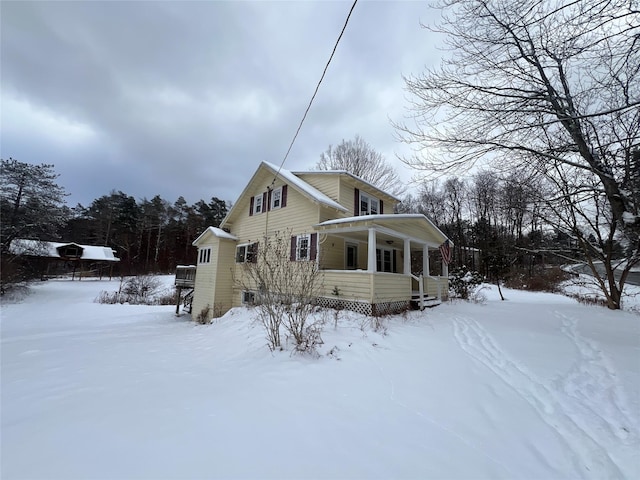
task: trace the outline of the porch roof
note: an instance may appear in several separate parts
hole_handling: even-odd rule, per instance
[[[446,235],[430,220],[422,214],[382,214],[376,215],[356,216],[329,220],[313,226],[319,232],[329,234],[356,234],[360,232],[364,233],[372,228],[386,236],[405,239],[432,246],[439,246],[447,239]]]

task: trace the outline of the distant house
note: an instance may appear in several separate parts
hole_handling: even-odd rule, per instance
[[[441,276],[430,276],[429,251],[438,249],[448,238],[423,214],[394,214],[394,208],[399,202],[398,198],[345,171],[321,171],[291,172],[266,162],[262,162],[218,228],[208,227],[193,243],[198,249],[198,260],[195,274],[192,315],[196,315],[208,306],[220,314],[235,306],[253,302],[260,292],[247,290],[233,281],[239,277],[244,263],[260,261],[257,253],[266,240],[278,232],[287,231],[290,236],[290,262],[317,262],[322,278],[322,290],[316,299],[320,305],[341,307],[367,314],[381,314],[395,312],[406,308],[413,302],[421,306],[437,303],[448,291],[447,266],[443,264]]]
[[[9,250],[12,254],[31,258],[39,262],[42,276],[59,273],[71,273],[74,279],[79,268],[79,279],[82,275],[82,272],[87,269],[101,277],[106,269],[110,277],[113,265],[121,260],[116,257],[114,250],[109,247],[101,246],[83,245],[75,243],[53,242],[25,239],[16,239],[11,242]]]

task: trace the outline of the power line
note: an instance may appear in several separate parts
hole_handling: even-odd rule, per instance
[[[358,0],[354,0],[341,31],[336,41],[331,54],[326,64],[312,96],[298,127],[286,153],[271,183],[273,185],[284,164],[285,163],[301,129],[318,91],[336,51],[339,43],[345,31],[352,13],[356,5]]]

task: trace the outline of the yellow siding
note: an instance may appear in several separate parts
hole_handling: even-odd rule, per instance
[[[372,299],[371,288],[371,276],[368,272],[350,271],[322,271],[323,281],[322,280],[323,287],[321,296],[323,296],[345,300],[365,301],[370,303]],[[338,288],[339,296],[334,294],[336,286]]]
[[[402,275],[386,273],[376,273],[372,275],[373,277],[374,303],[389,302],[407,300],[411,299],[411,277]]]
[[[298,175],[298,177],[329,197],[337,202],[339,197],[340,175],[306,173]]]
[[[239,238],[239,243],[259,241],[264,238],[266,231],[270,237],[276,232],[288,234],[313,233],[312,225],[319,223],[318,206],[309,199],[298,192],[289,185],[287,191],[287,203],[286,207],[250,216],[249,211],[249,202],[245,202],[247,207],[239,211],[231,229],[232,234]],[[262,191],[249,192],[248,197],[258,195]]]
[[[343,179],[340,184],[339,199],[339,203],[343,206],[348,210],[347,216],[353,216],[355,210],[354,199],[354,194],[355,186],[347,182]]]
[[[321,236],[320,241],[320,269],[343,269],[345,265],[345,243],[344,239],[336,236],[327,236],[325,237]]]
[[[362,301],[370,303],[377,303],[409,300],[411,296],[411,277],[402,275],[385,273],[376,273],[372,274],[364,271],[323,271],[323,296],[349,301]],[[338,287],[339,295],[335,296],[335,287]]]
[[[424,286],[426,293],[430,296],[436,297],[440,294],[442,298],[448,298],[448,278],[441,277],[439,280],[438,277],[425,277],[424,280],[425,286]],[[440,284],[440,290],[438,289]]]
[[[223,240],[212,236],[205,244],[201,244],[199,248],[211,248],[211,262],[207,264],[198,264],[196,272],[194,295],[192,307],[192,315],[194,319],[208,306],[210,310],[209,317],[226,313],[232,306],[232,291],[233,281],[232,268],[234,264],[235,248],[235,241]]]
[[[211,310],[215,302],[215,288],[217,268],[217,264],[215,260],[218,254],[219,239],[214,238],[205,244],[201,244],[199,248],[211,248],[211,262],[207,264],[197,264],[194,288],[194,296],[192,306],[192,318],[196,318],[208,305]]]
[[[216,258],[217,262],[217,271],[215,284],[214,313],[221,315],[227,312],[233,305],[232,297],[233,295],[233,269],[235,265],[235,251],[236,243],[232,241],[221,241],[219,247],[219,253]]]

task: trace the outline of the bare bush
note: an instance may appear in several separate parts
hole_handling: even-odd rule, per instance
[[[523,273],[510,276],[505,283],[505,287],[534,291],[558,292],[561,291],[561,283],[569,279],[572,275],[558,267],[552,267],[550,268],[541,268],[536,270],[530,275],[525,276]]]
[[[211,322],[211,318],[210,316],[211,308],[209,304],[207,304],[197,315],[195,319],[197,323],[203,325],[212,323]]]
[[[117,292],[101,291],[95,300],[96,303],[111,304],[154,305],[172,305],[175,301],[175,289],[173,288],[163,291],[159,291],[161,284],[159,279],[151,275],[143,275],[128,278],[121,277],[120,284]]]
[[[128,303],[141,304],[145,304],[147,299],[153,296],[158,290],[161,284],[158,278],[151,275],[140,275],[131,277],[126,280],[122,289],[122,293],[128,297]]]
[[[315,307],[315,299],[319,290],[321,281],[316,260],[309,255],[307,260],[296,261],[291,258],[290,235],[277,231],[273,236],[267,238],[258,245],[255,260],[244,263],[239,284],[243,290],[255,292],[255,301],[259,319],[266,331],[269,348],[273,350],[282,348],[281,335],[281,326],[294,339],[296,351],[310,351],[321,342],[320,338],[321,326],[309,323],[310,316]]]

